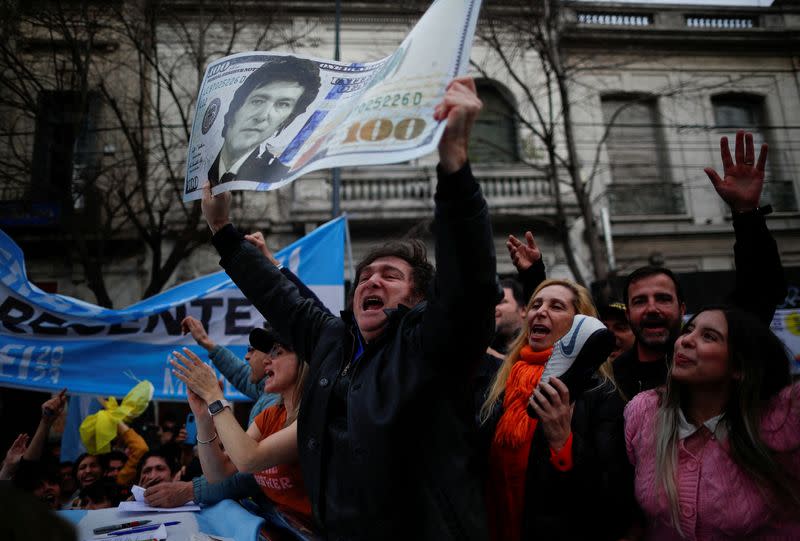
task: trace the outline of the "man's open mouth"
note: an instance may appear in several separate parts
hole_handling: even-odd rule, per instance
[[[653,329],[663,329],[667,327],[667,321],[661,317],[657,319],[648,319],[642,320],[641,326],[644,328]]]
[[[384,301],[380,297],[374,296],[368,296],[363,299],[362,304],[362,309],[365,311],[375,310],[379,310],[383,309]]]

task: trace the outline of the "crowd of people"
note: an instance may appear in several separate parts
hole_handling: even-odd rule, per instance
[[[372,250],[357,267],[348,312],[332,315],[302,282],[273,258],[260,235],[244,235],[230,222],[230,193],[212,196],[207,186],[202,206],[224,269],[270,324],[250,331],[248,352],[243,360],[211,340],[200,322],[189,316],[182,323],[216,368],[254,403],[247,428],[240,426],[211,366],[189,347],[173,352],[172,371],[186,385],[189,405],[196,421],[196,446],[178,445],[185,436],[176,425],[162,427],[163,440],[152,450],[132,428],[120,422],[114,452],[99,456],[83,455],[73,464],[47,461],[44,443],[51,424],[65,406],[64,392],[46,401],[35,436],[20,435],[8,451],[0,476],[33,493],[51,508],[106,508],[129,496],[132,482],[146,488],[144,498],[152,506],[173,507],[192,501],[205,505],[232,497],[268,519],[263,535],[267,539],[465,539],[507,541],[542,539],[800,539],[800,384],[792,380],[787,352],[768,326],[787,291],[779,254],[760,205],[767,151],[764,144],[756,161],[752,134],[737,132],[733,157],[726,137],[721,138],[722,176],[709,167],[705,172],[731,211],[735,237],[736,285],[726,303],[699,309],[684,325],[685,303],[679,280],[668,268],[648,266],[629,273],[618,301],[596,305],[587,289],[569,279],[549,278],[532,232],[507,239],[508,254],[519,276],[498,282],[489,208],[467,162],[469,133],[481,108],[472,79],[454,79],[434,115],[447,125],[441,140],[433,227],[437,269],[427,259],[425,245],[417,240],[394,241]],[[591,340],[586,329],[607,329],[609,341]],[[571,366],[592,366],[585,375],[566,377]],[[551,375],[556,356],[568,372]]]

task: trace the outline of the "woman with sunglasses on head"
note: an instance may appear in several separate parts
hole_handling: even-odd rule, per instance
[[[792,383],[787,352],[778,338],[753,315],[736,308],[712,307],[700,311],[688,321],[675,345],[667,386],[639,394],[627,406],[625,412],[627,453],[635,469],[636,497],[646,517],[646,538],[662,540],[697,539],[800,539],[800,382]]]
[[[205,349],[214,366],[236,390],[254,401],[248,420],[248,425],[253,423],[257,415],[274,403],[277,397],[264,391],[264,378],[261,363],[252,359],[253,351],[252,344],[242,359],[225,347],[215,343],[209,336],[202,322],[192,316],[188,316],[181,321],[181,331],[185,334],[190,334],[197,344]],[[296,285],[301,296],[308,299],[325,312],[330,312],[313,292],[290,270],[282,266],[269,249],[261,232],[256,232],[252,234],[245,235],[245,239],[261,251],[275,266],[279,268],[284,276]]]
[[[605,360],[611,348],[611,337],[607,336],[607,347],[594,347],[574,326],[575,321],[587,323],[587,328],[602,329],[602,325],[590,319],[576,318],[579,314],[596,318],[598,314],[586,289],[571,281],[549,279],[539,283],[527,306],[527,322],[496,375],[481,412],[484,434],[489,440],[486,501],[491,540],[498,541],[570,539],[617,540],[626,532],[633,503],[630,466],[625,457],[622,415],[624,405],[613,384],[605,377],[594,373],[572,397],[566,384],[559,378],[542,378],[554,349],[562,338],[572,343],[569,347],[576,356],[586,354],[599,359],[595,367]],[[528,414],[532,409],[536,419]]]
[[[224,399],[214,372],[186,347],[182,353],[172,352],[181,363],[172,362],[177,377],[186,383],[189,402],[197,423],[198,452],[204,475],[209,483],[222,481],[240,471],[251,471],[260,489],[280,513],[279,524],[285,521],[308,538],[314,537],[310,502],[308,498],[299,464],[290,457],[265,470],[253,472],[249,465],[255,454],[249,451],[259,442],[293,424],[297,417],[308,366],[270,329],[254,329],[250,335],[250,342],[254,349],[251,359],[262,361],[264,377],[264,391],[280,396],[278,403],[267,408],[259,414],[245,432],[232,416],[224,421],[229,431],[225,437],[218,433],[213,417],[232,407]],[[266,536],[270,538],[268,521]],[[224,443],[225,451],[219,446]]]

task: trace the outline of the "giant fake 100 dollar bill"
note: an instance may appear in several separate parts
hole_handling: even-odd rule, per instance
[[[203,184],[210,181],[214,194],[231,190],[270,190],[278,188],[308,172],[332,167],[385,164],[414,159],[434,151],[445,126],[433,120],[433,108],[443,97],[447,82],[466,71],[481,0],[436,0],[395,52],[382,60],[366,63],[344,63],[276,53],[241,53],[218,60],[208,66],[200,90],[189,146],[184,194],[185,201],[201,198]]]

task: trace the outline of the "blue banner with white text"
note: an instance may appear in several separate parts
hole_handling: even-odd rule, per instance
[[[167,358],[173,350],[189,347],[204,359],[207,353],[188,335],[182,336],[180,323],[187,315],[201,320],[212,340],[242,357],[246,350],[250,329],[263,324],[264,318],[243,295],[223,271],[187,282],[120,310],[107,309],[67,296],[45,293],[30,282],[26,274],[23,253],[10,237],[0,230],[0,385],[44,391],[55,391],[66,387],[70,393],[124,396],[138,380],[149,379],[155,387],[154,400],[184,400],[185,388],[168,370]],[[344,266],[345,218],[341,217],[329,222],[275,254],[280,263],[293,271],[323,302],[334,314],[340,312],[344,303]],[[240,400],[245,398],[226,382],[225,392],[229,399]]]

